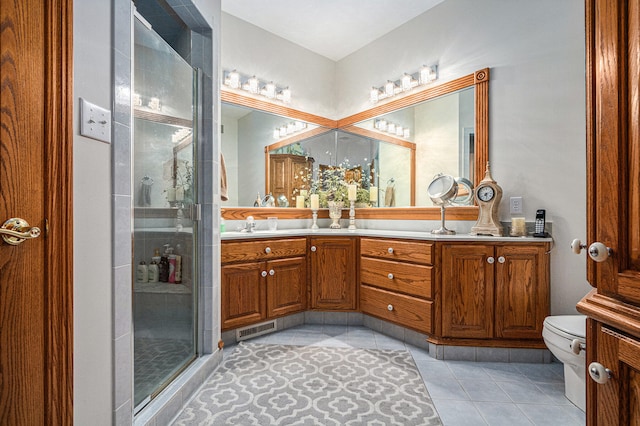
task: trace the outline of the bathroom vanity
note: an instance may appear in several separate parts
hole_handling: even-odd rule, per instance
[[[430,343],[442,345],[517,348],[544,348],[542,329],[544,319],[549,313],[549,264],[550,238],[473,237],[467,235],[437,236],[424,232],[360,230],[354,231],[321,229],[315,232],[303,229],[252,233],[232,232],[222,233],[222,327],[225,331],[306,310],[360,312],[424,334]]]

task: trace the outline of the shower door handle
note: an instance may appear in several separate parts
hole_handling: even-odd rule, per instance
[[[26,220],[19,218],[12,218],[4,222],[4,223],[0,228],[0,235],[2,235],[2,239],[8,244],[13,245],[18,245],[28,239],[33,239],[39,237],[41,233],[40,227],[30,227]]]

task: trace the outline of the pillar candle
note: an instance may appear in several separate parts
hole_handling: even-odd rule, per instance
[[[374,186],[370,187],[370,202],[373,203],[377,203],[378,199],[378,187]]]
[[[317,194],[311,194],[310,197],[310,201],[311,209],[314,210],[318,210],[319,208],[319,195]]]
[[[357,187],[355,184],[352,184],[348,185],[348,197],[349,201],[355,201],[357,197]]]
[[[305,197],[301,195],[298,195],[296,198],[296,208],[304,208],[304,199]]]

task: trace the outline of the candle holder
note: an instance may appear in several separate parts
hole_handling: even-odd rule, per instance
[[[313,222],[311,228],[314,231],[319,229],[317,222],[318,211],[317,209],[313,209],[312,212],[312,220]]]
[[[355,200],[351,200],[350,202],[349,219],[349,223],[348,230],[356,230],[355,219]]]

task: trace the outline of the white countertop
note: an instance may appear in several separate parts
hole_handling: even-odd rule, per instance
[[[474,236],[467,234],[441,235],[432,234],[430,231],[409,231],[389,230],[357,229],[351,231],[345,228],[338,229],[321,228],[317,230],[305,229],[288,229],[272,231],[264,230],[258,230],[251,233],[247,232],[231,231],[222,233],[220,238],[224,241],[231,240],[251,239],[274,238],[283,238],[295,236],[353,236],[397,238],[426,240],[437,241],[476,241],[499,242],[551,242],[553,238],[515,237]]]

